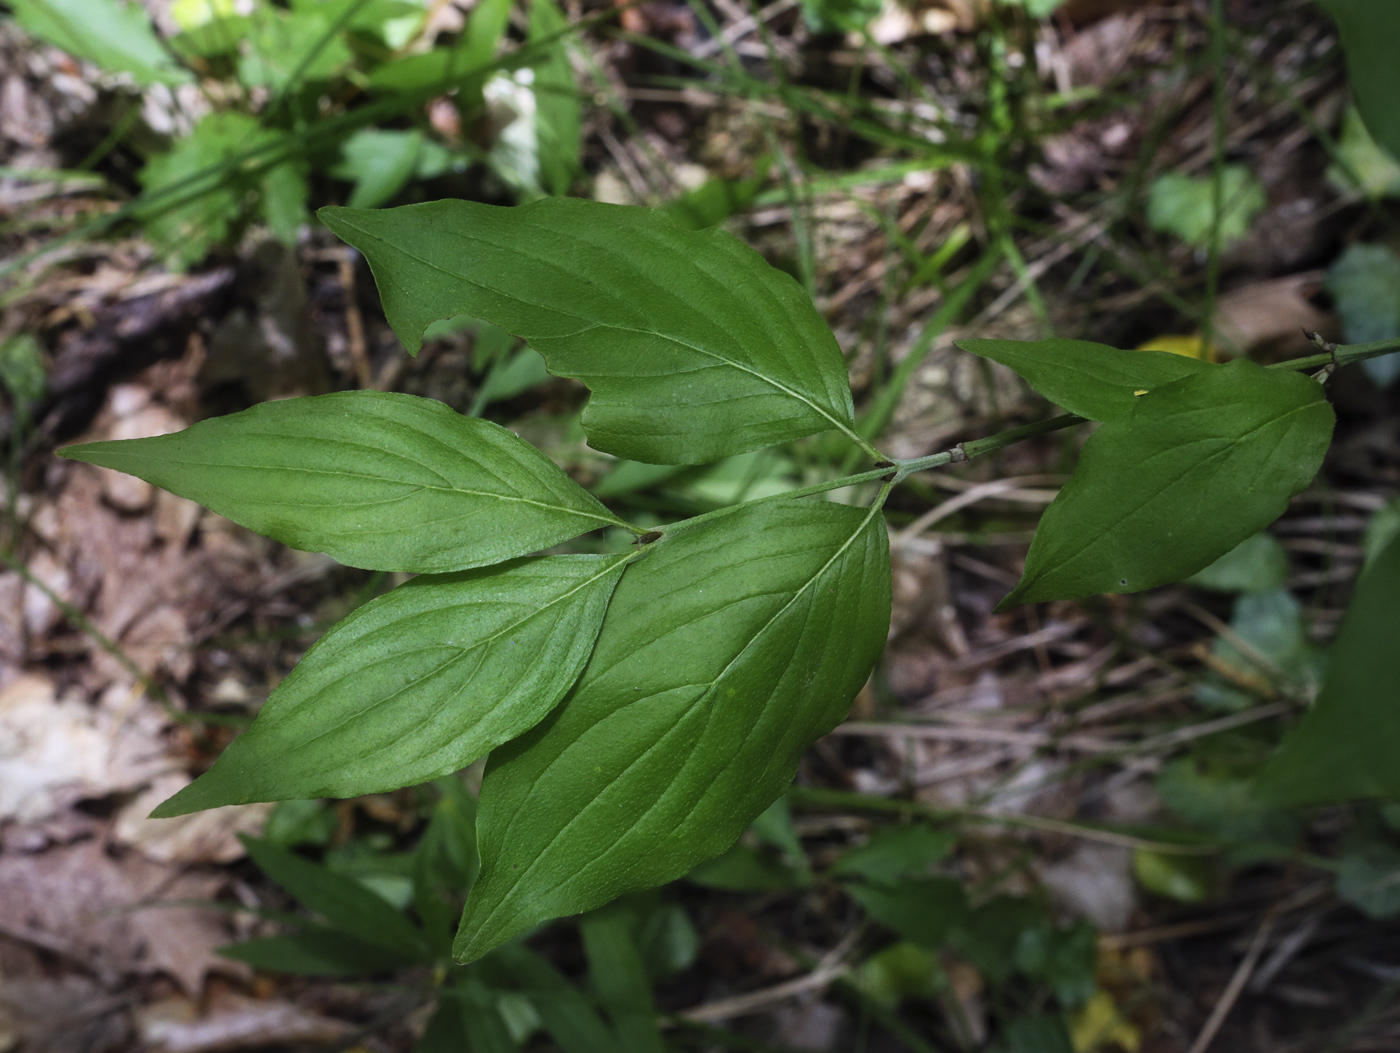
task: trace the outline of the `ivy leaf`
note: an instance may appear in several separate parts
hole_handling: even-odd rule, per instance
[[[242,412],[208,420],[173,435],[66,447],[60,455],[133,474],[295,548],[324,552],[345,564],[370,569],[436,573],[488,565],[533,552],[602,526],[626,526],[536,449],[495,423],[461,416],[440,402],[399,393],[344,392],[264,403]]]
[[[232,742],[209,771],[159,806],[152,815],[160,819],[227,804],[322,797],[349,797],[417,784],[454,772],[538,723],[573,685],[589,656],[610,596],[631,553],[609,556],[573,555],[535,558],[449,576],[420,577],[359,608],[320,640],[270,697],[250,729]]]
[[[1115,420],[1129,413],[1137,402],[1138,394],[1214,367],[1203,361],[1161,351],[1132,351],[1086,341],[1054,338],[1036,341],[990,340],[958,340],[959,348],[1000,363],[1013,370],[1049,401],[1087,419],[1099,421]]]
[[[1279,517],[1291,496],[1310,484],[1329,445],[1334,418],[1320,385],[1305,376],[1237,360],[1149,391],[1123,418],[1105,423],[1086,443],[1073,476],[1041,518],[1021,582],[996,608],[1049,599],[1074,599],[1101,593],[1135,592],[1182,579],[1200,570]]]
[[[1374,139],[1395,157],[1400,159],[1400,108],[1395,107],[1395,99],[1400,93],[1400,67],[1395,60],[1395,41],[1400,38],[1400,6],[1390,0],[1322,0],[1322,5],[1337,23],[1352,88],[1358,109]]]
[[[803,749],[840,722],[884,644],[891,607],[887,533],[877,512],[824,502],[775,500],[745,505],[662,538],[628,570],[615,593],[589,664],[571,695],[532,731],[492,754],[483,786],[478,825],[484,867],[467,903],[453,953],[468,961],[543,920],[592,909],[625,892],[670,881],[729,846],[790,782]]]
[[[720,231],[685,231],[659,211],[554,197],[511,209],[455,200],[376,211],[326,208],[318,214],[330,229],[365,254],[377,279],[387,317],[407,349],[416,353],[425,327],[439,319],[464,313],[493,322],[525,340],[544,356],[552,373],[581,379],[594,393],[582,419],[592,447],[623,457],[655,463],[703,463],[836,427],[851,431],[851,396],[843,358],[828,328],[800,286],[732,236]]]
[[[1277,803],[1294,805],[1338,802],[1367,797],[1400,798],[1400,771],[1395,762],[1400,753],[1400,723],[1396,719],[1396,685],[1400,683],[1400,651],[1395,647],[1396,627],[1400,622],[1400,535],[1394,537],[1363,573],[1333,649],[1324,685],[1317,701],[1259,777],[1258,788],[1262,797]]]
[[[154,33],[149,19],[139,3],[125,3],[120,0],[13,0],[11,6],[20,25],[35,36],[78,58],[90,61],[105,71],[129,73],[142,86],[157,84],[175,85],[190,82],[191,75],[176,64]]]

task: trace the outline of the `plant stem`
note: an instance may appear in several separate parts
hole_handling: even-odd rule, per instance
[[[1084,422],[1087,419],[1074,414],[1065,414],[1056,417],[1026,425],[993,435],[983,439],[958,444],[949,450],[924,457],[896,462],[897,472],[895,483],[901,482],[914,473],[955,463],[961,463],[981,455],[998,450],[1026,439],[1049,433]]]
[[[1400,337],[1371,343],[1336,346],[1333,352],[1320,354],[1273,364],[1267,367],[1272,369],[1309,370],[1332,364],[1345,365],[1400,351]]]

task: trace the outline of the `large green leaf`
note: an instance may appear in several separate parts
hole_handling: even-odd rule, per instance
[[[140,85],[185,83],[192,79],[189,73],[177,65],[155,35],[149,19],[139,3],[120,0],[12,0],[11,5],[16,19],[27,31],[78,58],[88,60],[106,71],[130,73]]]
[[[1290,804],[1313,804],[1369,797],[1400,798],[1400,649],[1395,645],[1400,636],[1400,539],[1397,535],[1364,572],[1336,639],[1323,688],[1317,702],[1259,777],[1259,793],[1271,801]]]
[[[1206,362],[1166,352],[1121,350],[1107,345],[1078,340],[1054,338],[1036,341],[1021,341],[982,339],[957,341],[960,348],[1007,366],[1053,403],[1090,420],[1105,421],[1118,419],[1132,410],[1140,393],[1214,367]]]
[[[799,285],[726,232],[682,230],[662,212],[555,197],[512,209],[454,200],[376,211],[326,208],[318,214],[335,233],[365,254],[375,275],[388,319],[407,348],[416,353],[425,327],[439,319],[466,313],[495,323],[530,342],[556,374],[579,378],[594,391],[582,420],[591,446],[620,456],[654,463],[702,463],[852,423],[851,396],[844,362],[832,335]]]
[[[437,573],[488,565],[533,552],[602,526],[625,525],[536,449],[495,423],[461,416],[442,403],[410,395],[373,392],[346,392],[263,403],[243,412],[207,420],[179,433],[150,438],[85,444],[60,450],[63,456],[132,474],[200,503],[246,527],[300,549],[325,552],[345,564],[369,569]]]
[[[1395,104],[1400,95],[1400,64],[1396,58],[1396,48],[1400,38],[1400,5],[1393,0],[1322,0],[1322,5],[1337,22],[1347,62],[1349,78],[1358,108],[1374,139],[1394,156],[1400,159],[1400,107]]]
[[[482,791],[479,824],[484,867],[468,901],[454,953],[470,960],[540,921],[597,907],[624,892],[664,883],[728,847],[790,782],[803,749],[839,722],[884,645],[891,605],[887,535],[879,513],[826,502],[773,500],[744,506],[659,540],[621,579],[592,657],[576,689],[537,728],[492,754]]]
[[[539,722],[570,688],[586,663],[612,591],[630,555],[539,557],[443,577],[421,577],[356,610],[318,642],[270,697],[249,731],[233,741],[210,770],[157,808],[155,817],[168,817],[222,805],[259,801],[356,796],[425,782],[458,770]]]
[[[1041,518],[1020,584],[998,605],[999,610],[1017,603],[1139,591],[1184,578],[1197,572],[1281,515],[1289,498],[1310,484],[1329,445],[1334,416],[1320,385],[1302,374],[1261,368],[1242,359],[1156,388],[1139,398],[1127,416],[1105,423],[1086,443],[1074,475]]]

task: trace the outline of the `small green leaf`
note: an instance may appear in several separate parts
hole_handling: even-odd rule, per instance
[[[499,324],[543,354],[552,372],[582,380],[594,392],[582,420],[593,447],[636,460],[665,463],[703,463],[836,427],[850,432],[853,412],[844,361],[831,333],[799,285],[733,237],[720,231],[685,231],[654,210],[559,197],[509,209],[457,200],[375,211],[326,208],[318,214],[331,230],[365,254],[378,282],[386,314],[405,347],[416,353],[424,329],[435,320],[465,313]]]
[[[777,858],[774,852],[737,842],[721,855],[701,862],[685,876],[688,881],[705,887],[737,892],[753,892],[790,890],[805,887],[810,884],[810,875],[797,870]]]
[[[589,965],[589,980],[599,1001],[610,1017],[617,1035],[619,1053],[664,1053],[666,1048],[660,1033],[648,975],[635,941],[628,912],[618,904],[584,916],[580,922],[581,935]]]
[[[772,160],[765,158],[756,166],[757,174],[747,179],[735,180],[712,178],[665,205],[663,209],[679,227],[690,230],[700,230],[717,226],[730,217],[750,207],[767,181]]]
[[[218,948],[219,955],[263,971],[301,975],[354,976],[397,970],[421,962],[421,955],[392,950],[327,927],[316,925],[297,933],[249,940]]]
[[[1358,108],[1375,140],[1395,157],[1400,158],[1400,108],[1394,104],[1400,94],[1400,65],[1395,60],[1395,42],[1400,39],[1400,6],[1392,0],[1322,0],[1322,5],[1337,23],[1346,60],[1349,78]]]
[[[1188,583],[1219,592],[1263,592],[1283,587],[1289,567],[1288,556],[1280,543],[1269,533],[1261,532],[1246,539],[1202,570],[1186,579]]]
[[[1257,855],[1286,854],[1293,849],[1301,829],[1296,815],[1273,805],[1260,794],[1251,780],[1206,768],[1195,759],[1183,758],[1166,765],[1157,778],[1157,790],[1165,805],[1193,827],[1229,841],[1242,843]]]
[[[560,36],[548,45],[542,61],[533,65],[536,108],[536,125],[541,185],[546,192],[556,195],[566,195],[580,172],[581,132],[581,110],[579,90],[575,83],[565,36]],[[569,28],[568,20],[552,0],[530,0],[529,39],[533,44],[553,37]]]
[[[1285,804],[1320,804],[1370,797],[1400,798],[1400,722],[1397,718],[1397,688],[1400,683],[1400,648],[1396,647],[1397,627],[1400,623],[1400,534],[1393,539],[1363,573],[1334,645],[1324,685],[1317,701],[1259,777],[1259,793],[1268,800]]]
[[[1391,248],[1380,245],[1355,244],[1348,247],[1327,272],[1326,285],[1342,318],[1344,339],[1350,343],[1368,343],[1400,337],[1400,259]],[[1389,386],[1400,374],[1400,352],[1364,361],[1361,365],[1377,383],[1384,387]]]
[[[859,883],[846,886],[846,890],[866,911],[870,917],[915,943],[930,949],[939,947],[955,922],[961,918],[966,908],[966,898],[959,880],[942,877],[908,878],[896,884]]]
[[[1215,212],[1215,188],[1213,177],[1194,178],[1170,171],[1159,177],[1150,188],[1147,212],[1149,224],[1155,230],[1172,233],[1190,245],[1202,249],[1209,246]],[[1224,168],[1221,180],[1222,209],[1219,230],[1221,245],[1226,246],[1246,234],[1253,219],[1268,203],[1262,186],[1245,167],[1231,165]]]
[[[988,340],[960,340],[958,347],[1007,366],[1053,403],[1090,420],[1103,421],[1119,419],[1133,410],[1140,393],[1215,367],[1200,360],[1160,351],[1133,351],[1085,341],[1054,338],[1036,341]]]
[[[1181,902],[1194,904],[1205,902],[1210,896],[1215,881],[1210,863],[1198,856],[1159,852],[1138,847],[1133,856],[1134,872],[1139,884],[1149,892]]]
[[[31,411],[32,405],[42,398],[47,382],[42,349],[37,340],[30,333],[19,333],[7,337],[0,341],[0,384],[8,394],[15,405],[26,415]]]
[[[250,729],[231,743],[211,769],[157,808],[154,817],[163,818],[233,803],[317,797],[351,797],[426,782],[458,770],[538,723],[570,688],[585,665],[612,592],[631,554],[616,556],[571,555],[533,558],[449,576],[422,576],[357,609],[316,644],[269,698]]]
[[[29,32],[75,57],[90,61],[105,71],[130,73],[142,87],[159,83],[170,85],[187,83],[193,79],[187,71],[177,66],[157,37],[145,12],[139,3],[116,0],[14,0],[10,5],[19,24]]]
[[[427,173],[445,171],[452,163],[452,154],[439,144],[428,139],[418,130],[392,130],[369,128],[359,130],[341,145],[341,158],[329,171],[334,177],[356,183],[347,205],[356,208],[376,208],[395,198],[414,177],[427,178]]]
[[[899,942],[883,949],[869,958],[854,971],[853,980],[862,992],[881,1005],[892,1008],[907,1000],[924,1000],[933,998],[944,986],[943,973],[936,954],[912,942]]]
[[[306,82],[323,82],[329,80],[351,61],[353,54],[339,33],[334,31],[334,16],[321,6],[295,5],[290,11],[268,4],[260,4],[254,8],[247,51],[240,57],[238,64],[239,80],[246,86],[264,87],[279,92],[291,90]]]
[[[307,207],[310,191],[308,180],[308,165],[303,159],[289,159],[272,166],[263,173],[259,182],[260,196],[260,209],[267,225],[277,239],[290,248],[296,245],[300,229],[308,220]]]
[[[525,987],[547,1031],[565,1053],[618,1053],[618,1040],[590,1001],[545,958],[518,944],[512,944],[498,950],[491,960],[500,964],[511,978]]]
[[[1104,424],[1085,445],[1073,476],[1041,518],[1020,584],[997,606],[999,611],[1017,603],[1139,591],[1184,578],[1200,570],[1281,515],[1289,498],[1310,484],[1329,445],[1334,418],[1320,385],[1305,376],[1237,360],[1160,387],[1141,397],[1127,416]]]
[[[270,842],[244,836],[240,840],[255,863],[274,881],[305,906],[320,915],[336,930],[377,947],[411,957],[421,957],[425,950],[421,934],[397,909],[353,879],[335,873]]]
[[[1345,193],[1359,191],[1367,197],[1374,199],[1389,196],[1400,196],[1400,162],[1375,142],[1355,107],[1347,109],[1337,147],[1338,162],[1327,168],[1327,179],[1333,186]]]
[[[596,528],[625,525],[532,446],[498,425],[461,415],[435,400],[395,393],[343,392],[263,403],[240,413],[207,420],[179,433],[144,439],[92,443],[64,448],[59,455],[136,475],[294,548],[324,552],[349,566],[433,574],[489,565],[545,548]]]
[[[858,875],[875,882],[892,883],[911,877],[926,877],[932,865],[946,856],[956,842],[956,836],[950,832],[935,830],[920,823],[878,831],[865,845],[846,853],[831,867],[830,874],[837,876]]]
[[[884,645],[890,606],[887,532],[877,512],[825,502],[774,500],[739,507],[656,540],[620,581],[584,676],[563,703],[535,729],[492,754],[483,786],[479,823],[484,869],[470,896],[454,950],[459,958],[475,959],[509,937],[547,919],[591,909],[621,894],[678,878],[698,862],[722,852],[787,786],[807,745],[839,723]]]

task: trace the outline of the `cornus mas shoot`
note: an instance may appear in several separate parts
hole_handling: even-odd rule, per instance
[[[555,198],[509,209],[453,200],[386,210],[322,209],[323,222],[370,261],[390,324],[412,354],[431,322],[463,314],[491,322],[528,341],[555,374],[580,379],[592,392],[582,423],[594,449],[658,465],[703,463],[826,431],[838,431],[878,466],[858,475],[723,509],[652,531],[623,521],[537,450],[504,428],[414,395],[357,391],[267,403],[163,437],[70,446],[62,455],[142,477],[292,547],[326,553],[349,566],[418,575],[342,620],[311,649],[211,769],[152,813],[159,818],[240,802],[361,795],[426,782],[489,754],[477,814],[482,867],[465,906],[453,953],[469,961],[547,919],[590,910],[623,893],[670,881],[723,850],[790,784],[804,748],[839,723],[884,647],[890,615],[890,562],[882,504],[904,477],[1075,423],[1099,421],[1071,479],[1041,519],[1021,581],[1001,605],[1143,590],[1191,575],[1270,523],[1316,474],[1334,422],[1322,385],[1302,373],[1239,361],[1221,365],[1076,341],[967,341],[963,347],[1014,369],[1068,414],[920,459],[889,462],[857,427],[844,360],[827,326],[798,284],[726,232],[683,230],[653,210]],[[622,554],[539,555],[601,526],[631,531],[639,541]],[[868,508],[829,501],[824,491],[881,480]]]

